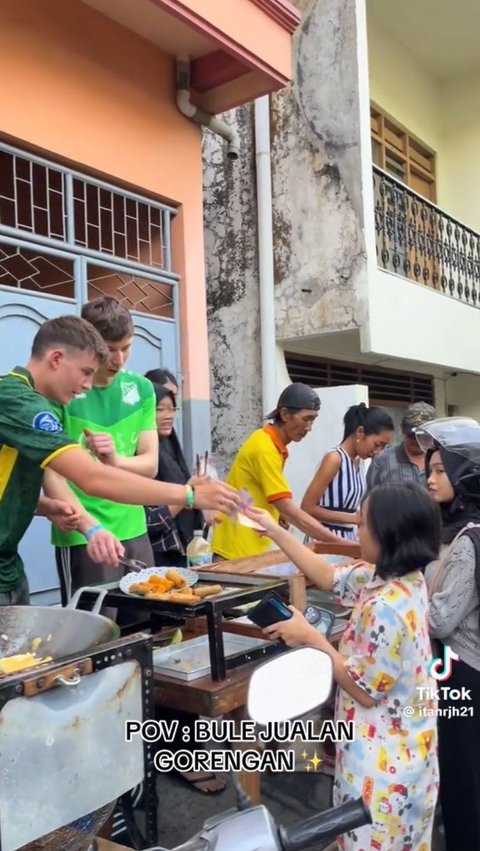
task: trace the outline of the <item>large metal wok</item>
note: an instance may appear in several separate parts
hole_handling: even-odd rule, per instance
[[[76,609],[84,589],[79,589],[66,608],[23,606],[0,607],[0,657],[30,652],[35,648],[37,657],[50,656],[54,661],[73,654],[82,653],[102,644],[117,639],[120,634],[119,628],[114,622],[98,614],[107,591],[95,589],[87,589],[99,595],[91,612]]]
[[[1,803],[1,845],[2,851],[72,851],[84,851],[114,808],[117,793],[103,788],[105,783],[102,747],[108,748],[108,730],[113,737],[114,747],[119,736],[123,739],[122,708],[134,705],[133,716],[141,715],[141,696],[133,697],[139,675],[132,662],[126,662],[133,670],[125,672],[122,663],[85,677],[76,673],[57,677],[50,689],[31,698],[20,694],[3,705],[1,711],[0,772],[2,776]],[[0,607],[0,656],[8,656],[35,651],[37,657],[51,657],[57,664],[68,657],[83,656],[118,638],[121,633],[117,625],[99,613],[106,591],[88,588],[98,596],[91,612],[76,608],[85,589],[79,589],[66,608],[23,606]],[[15,811],[19,788],[24,785],[23,798],[28,798],[30,811],[28,824],[19,830]],[[70,793],[72,775],[83,778],[85,771],[89,783],[79,782],[74,796]],[[26,775],[31,775],[33,786],[27,790]],[[110,722],[114,715],[120,719],[118,725]],[[91,745],[96,734],[98,743]],[[143,766],[143,756],[137,758]],[[46,798],[42,798],[44,785]]]

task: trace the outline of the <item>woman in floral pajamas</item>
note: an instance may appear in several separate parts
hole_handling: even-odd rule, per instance
[[[325,590],[333,590],[341,603],[354,609],[338,651],[292,606],[293,617],[265,630],[271,638],[282,638],[289,646],[308,645],[324,650],[332,657],[335,678],[339,686],[336,703],[336,720],[353,720],[355,729],[355,741],[338,743],[334,788],[334,804],[361,796],[371,811],[373,824],[353,831],[339,838],[339,847],[345,851],[430,851],[434,811],[438,792],[437,740],[435,708],[428,691],[436,684],[427,676],[431,653],[427,622],[428,603],[423,569],[438,553],[440,545],[440,515],[426,490],[415,484],[408,483],[399,485],[385,485],[373,490],[363,505],[359,533],[363,559],[376,567],[363,563],[357,566],[334,567],[302,545],[261,511],[253,509],[246,513],[265,527],[269,535],[312,581]]]

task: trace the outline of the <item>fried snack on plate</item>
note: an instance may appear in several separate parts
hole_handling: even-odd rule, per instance
[[[132,583],[129,588],[130,593],[139,595],[144,597],[148,593],[152,586],[147,584],[146,582],[140,582],[136,583]]]
[[[161,593],[165,593],[174,588],[174,584],[172,581],[157,575],[151,575],[147,581],[143,581],[131,584],[129,589],[130,593],[142,596],[149,596],[150,592]]]
[[[192,604],[200,601],[201,598],[191,593],[187,593],[187,591],[172,591],[168,593],[160,593],[155,591],[151,591],[146,595],[146,599],[153,600],[157,600],[167,602],[172,602],[182,604]]]
[[[221,585],[208,585],[204,587],[200,587],[195,589],[195,595],[201,598],[212,596],[220,593],[223,589]]]
[[[175,569],[168,569],[166,573],[166,578],[171,581],[172,581],[175,587],[180,589],[185,587],[187,585],[186,581],[182,575],[178,573]]]
[[[159,575],[152,574],[147,581],[147,583],[150,587],[150,589],[159,590],[166,592],[170,590],[174,587],[174,583],[170,580],[165,577],[157,576]]]
[[[198,602],[202,599],[195,594],[188,594],[182,591],[173,591],[168,595],[169,601],[182,604],[193,604]]]
[[[151,574],[146,581],[149,586],[154,587],[162,587],[170,581],[164,577],[157,574]],[[172,585],[173,588],[173,582]]]

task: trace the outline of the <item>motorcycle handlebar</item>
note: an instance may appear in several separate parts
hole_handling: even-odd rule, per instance
[[[280,829],[280,837],[284,851],[301,851],[323,840],[334,838],[355,828],[372,822],[370,811],[361,798],[359,798],[318,814],[308,819],[297,823],[289,827]]]

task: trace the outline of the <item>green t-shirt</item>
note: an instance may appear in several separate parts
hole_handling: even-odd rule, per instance
[[[117,454],[132,458],[136,453],[140,433],[147,431],[156,431],[156,403],[152,382],[136,373],[122,370],[108,386],[96,386],[59,409],[64,431],[84,447],[86,444],[84,429],[99,433],[108,433],[112,436]],[[71,488],[77,495],[86,511],[120,540],[127,541],[146,533],[146,520],[143,506],[121,504],[86,494],[70,482]],[[85,536],[77,532],[66,533],[52,526],[52,541],[55,546],[62,547],[86,544]]]
[[[33,518],[41,491],[44,469],[56,455],[65,450],[77,446],[64,432],[53,405],[35,390],[32,377],[24,368],[16,367],[11,373],[0,378],[0,592],[11,591],[24,579],[25,575],[22,561],[17,550],[18,546]]]

